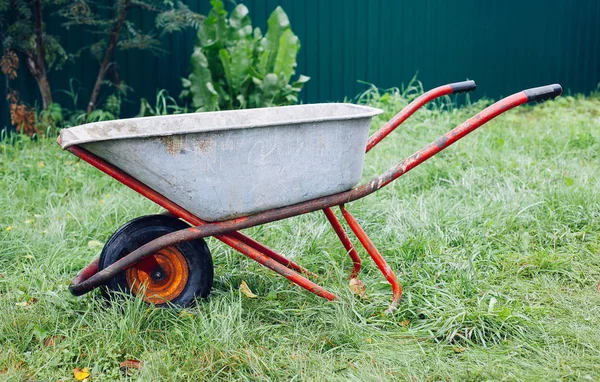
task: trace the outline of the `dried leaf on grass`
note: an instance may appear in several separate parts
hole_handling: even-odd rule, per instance
[[[15,305],[23,308],[27,309],[31,308],[33,304],[35,304],[38,300],[35,298],[31,298],[26,301],[15,303]]]
[[[143,367],[143,362],[138,360],[134,360],[132,359],[130,360],[126,360],[121,363],[119,367],[122,373],[126,376],[130,375],[133,370],[138,370]]]
[[[55,336],[50,336],[44,339],[43,344],[44,346],[48,347],[52,347],[54,346],[60,342],[65,339],[65,336],[59,335],[53,335]]]
[[[187,310],[183,309],[179,312],[179,316],[183,318],[187,318],[192,319],[196,316],[191,312]]]
[[[85,368],[81,369],[79,368],[75,368],[73,371],[75,379],[79,381],[82,381],[88,378],[90,375],[89,369]]]
[[[368,299],[368,295],[366,293],[366,288],[364,283],[358,279],[356,278],[352,278],[349,283],[349,287],[351,291],[353,294],[358,296],[363,299]]]
[[[243,294],[249,298],[257,298],[258,296],[252,292],[248,285],[247,285],[245,281],[242,281],[240,285],[239,289]]]

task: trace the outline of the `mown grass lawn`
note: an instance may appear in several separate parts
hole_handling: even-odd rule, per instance
[[[389,286],[365,253],[362,279],[367,286],[368,299],[362,300],[350,294],[347,278],[352,264],[321,214],[310,214],[246,231],[319,274],[319,281],[341,297],[334,303],[317,298],[210,238],[215,265],[215,285],[210,299],[182,312],[153,308],[133,298],[111,306],[103,304],[98,292],[75,299],[66,288],[78,270],[99,254],[103,243],[117,227],[136,217],[161,211],[155,205],[62,150],[51,139],[33,143],[18,137],[0,145],[0,380],[72,381],[74,368],[88,368],[94,381],[125,378],[118,365],[129,358],[145,363],[128,377],[137,380],[452,380],[600,380],[600,98],[563,97],[553,102],[510,111],[379,192],[349,206],[398,275],[406,290],[399,310],[391,315],[381,315],[391,297]],[[367,156],[364,178],[369,179],[475,113],[485,102],[456,109],[440,103],[416,115]],[[369,103],[387,110],[374,129],[407,102],[404,97],[372,94]],[[238,290],[243,279],[259,297],[251,300]]]

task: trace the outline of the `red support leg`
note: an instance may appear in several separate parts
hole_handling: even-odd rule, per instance
[[[388,281],[391,284],[393,293],[393,298],[392,302],[386,311],[389,313],[396,309],[398,304],[399,304],[402,296],[402,288],[396,276],[385,260],[374,245],[366,233],[352,215],[345,209],[343,205],[340,205],[340,209],[345,219],[357,237]]]
[[[361,260],[356,250],[350,240],[348,236],[340,223],[332,209],[330,207],[323,209],[323,210],[328,220],[351,258],[353,262],[353,269],[348,279],[353,279],[357,277],[361,269]]]

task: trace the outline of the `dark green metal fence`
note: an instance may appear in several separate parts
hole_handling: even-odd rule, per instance
[[[415,74],[426,88],[466,79],[475,79],[479,90],[472,96],[497,98],[528,87],[558,82],[569,92],[587,93],[597,88],[600,78],[600,0],[290,0],[243,0],[248,7],[254,24],[264,31],[269,13],[280,4],[290,16],[293,29],[302,42],[297,71],[312,77],[302,94],[303,102],[337,101],[354,96],[366,88],[358,79],[383,88],[398,86],[408,82]],[[180,79],[186,72],[195,35],[190,31],[164,37],[164,48],[169,52],[157,58],[146,52],[131,51],[117,56],[119,77],[133,88],[123,116],[132,116],[138,111],[140,96],[152,100],[159,89],[167,89],[171,95],[177,96],[181,90]],[[73,77],[81,84],[80,107],[84,108],[97,73],[98,63],[88,56],[49,75],[56,101],[71,109],[70,99],[60,90],[69,89],[69,82]],[[92,37],[75,30],[60,32],[61,41],[70,52],[92,42]],[[23,72],[12,86],[20,90],[23,99],[32,103],[37,93],[35,81]],[[205,13],[209,10],[209,0],[187,1],[192,9]],[[153,25],[152,17],[132,14],[141,27]],[[8,112],[3,101],[1,122],[7,124]],[[48,27],[59,31],[57,20],[49,20]]]

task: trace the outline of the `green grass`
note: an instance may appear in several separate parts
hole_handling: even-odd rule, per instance
[[[398,311],[391,315],[381,314],[391,299],[390,287],[364,252],[361,278],[367,286],[368,300],[360,300],[349,292],[347,278],[352,264],[321,214],[315,213],[247,230],[251,236],[282,252],[319,274],[319,281],[341,298],[336,303],[317,298],[210,238],[215,265],[215,285],[210,299],[185,312],[152,308],[135,298],[107,307],[96,292],[76,299],[66,289],[73,276],[100,252],[103,243],[117,227],[138,216],[161,211],[158,207],[47,141],[31,142],[19,137],[0,145],[0,380],[73,380],[73,369],[88,367],[94,381],[124,378],[118,364],[127,359],[141,359],[145,366],[128,377],[137,380],[543,380],[600,380],[600,243],[600,98],[563,97],[555,101],[508,112],[379,192],[349,206],[404,284],[404,298]],[[484,107],[485,101],[457,109],[441,103],[419,112],[367,156],[363,179],[370,179]],[[387,111],[373,125],[373,130],[406,103],[411,94],[380,94],[374,89],[361,99]],[[250,300],[237,289],[243,279],[259,297]],[[43,345],[49,337],[56,338],[55,346]]]

